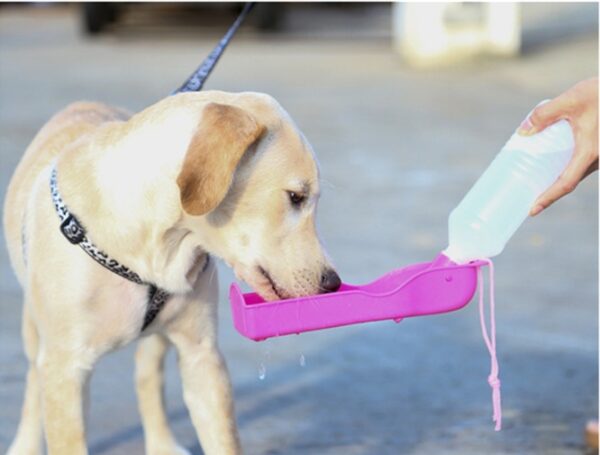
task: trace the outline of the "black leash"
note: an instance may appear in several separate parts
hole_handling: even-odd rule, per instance
[[[213,70],[222,54],[239,27],[245,19],[254,6],[256,2],[247,2],[236,20],[231,26],[227,32],[220,41],[197,69],[180,88],[174,91],[173,94],[192,91],[200,91],[211,72]]]

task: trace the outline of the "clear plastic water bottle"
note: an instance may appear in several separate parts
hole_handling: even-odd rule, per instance
[[[566,167],[572,156],[574,148],[574,138],[569,122],[562,120],[531,136],[522,136],[515,132],[497,156],[460,203],[452,212],[449,218],[449,246],[443,253],[455,262],[463,263],[480,258],[490,258],[501,253],[508,241],[527,217],[532,205],[541,194],[554,183]]]

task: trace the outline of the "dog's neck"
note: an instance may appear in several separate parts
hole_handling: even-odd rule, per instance
[[[199,239],[188,230],[180,227],[183,214],[179,200],[179,189],[175,183],[187,145],[183,138],[191,136],[187,130],[193,127],[192,121],[175,131],[170,131],[167,151],[163,148],[165,139],[160,137],[172,124],[162,125],[161,131],[146,135],[121,131],[125,124],[119,124],[102,127],[92,139],[65,152],[57,162],[58,183],[65,202],[85,227],[93,242],[115,259],[135,271],[144,279],[172,293],[185,293],[191,291],[206,252],[199,243]],[[120,139],[121,134],[128,135]],[[108,141],[106,136],[112,136]]]

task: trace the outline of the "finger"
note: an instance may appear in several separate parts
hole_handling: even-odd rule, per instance
[[[599,169],[599,163],[597,158],[588,168],[585,173],[582,179],[582,180],[589,176],[591,174]]]
[[[531,135],[543,130],[548,126],[554,123],[560,119],[566,117],[568,104],[567,105],[566,97],[560,96],[548,102],[537,106],[525,120],[521,124],[518,129],[518,133],[522,135]]]
[[[571,193],[586,174],[591,164],[589,155],[585,153],[579,153],[574,156],[572,160],[561,176],[557,180],[553,185],[552,185],[538,198],[530,212],[530,216],[535,216],[565,195]]]

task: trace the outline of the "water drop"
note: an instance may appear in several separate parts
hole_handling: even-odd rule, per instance
[[[260,380],[264,380],[266,378],[266,374],[267,372],[266,367],[264,363],[261,363],[258,370],[258,376]]]
[[[299,361],[301,367],[305,367],[306,363],[306,359],[304,354],[301,354]]]
[[[271,355],[270,346],[267,341],[262,343],[261,350],[261,358],[258,370],[258,376],[260,380],[265,380],[267,373],[267,367],[269,363]]]

